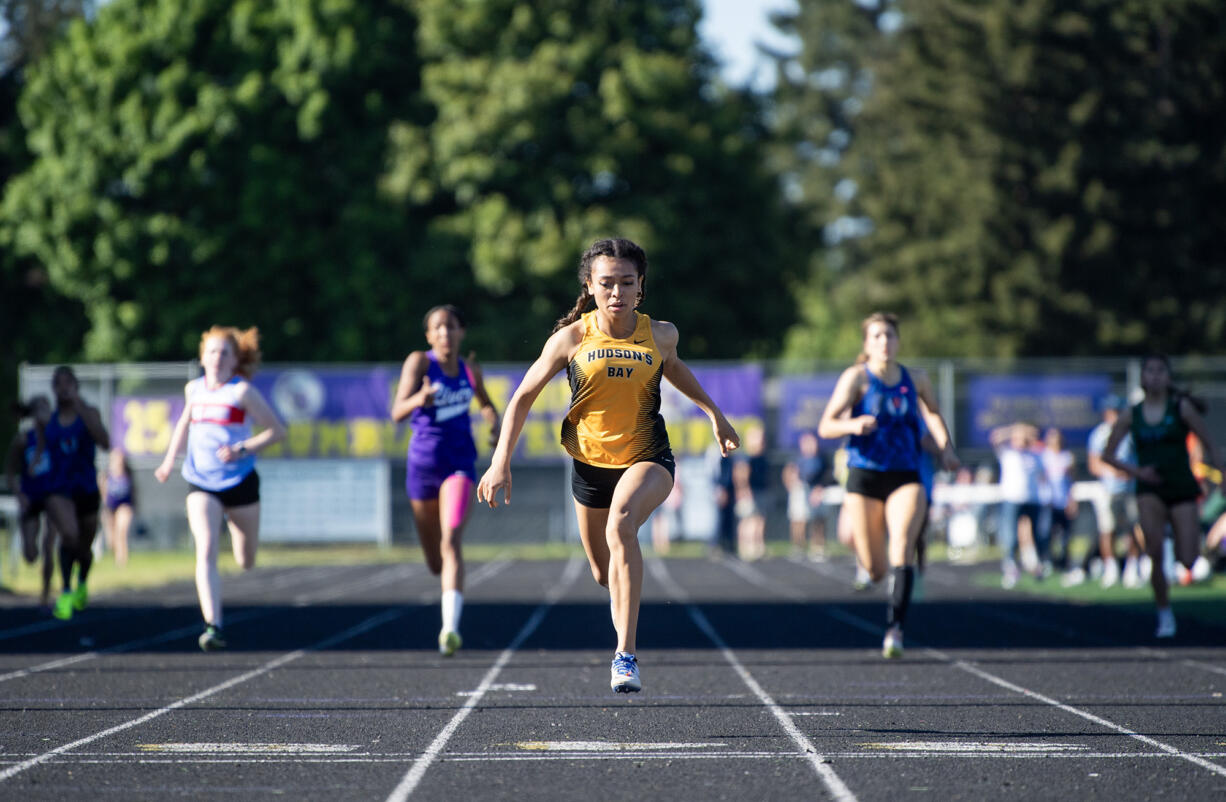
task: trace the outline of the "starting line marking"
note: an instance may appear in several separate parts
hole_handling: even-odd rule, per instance
[[[521,750],[586,752],[612,752],[670,750],[703,749],[728,746],[723,743],[679,743],[657,742],[631,742],[627,743],[598,741],[522,741],[514,744]]]
[[[513,683],[492,683],[485,691],[531,692],[535,692],[537,688],[536,684]],[[481,692],[475,689],[470,691],[460,691],[456,693],[457,696],[466,697],[476,695]]]
[[[1087,750],[1084,745],[1062,743],[1024,742],[970,742],[901,741],[897,742],[871,742],[858,744],[872,750],[941,753],[1053,753]]]
[[[273,743],[166,743],[162,744],[138,744],[137,747],[144,752],[152,752],[186,754],[205,754],[209,753],[232,754],[323,754],[348,753],[359,749],[359,745],[289,743],[285,744]]]

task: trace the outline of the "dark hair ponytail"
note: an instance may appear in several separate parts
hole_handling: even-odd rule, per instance
[[[586,310],[592,299],[585,282],[581,286],[580,292],[573,307],[562,317],[557,320],[551,333],[555,333],[578,320]]]

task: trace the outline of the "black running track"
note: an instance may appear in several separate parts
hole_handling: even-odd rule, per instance
[[[606,596],[581,561],[470,564],[463,624],[465,648],[451,660],[436,654],[438,582],[419,565],[339,566],[263,570],[225,581],[229,651],[205,654],[195,648],[199,627],[193,589],[186,585],[99,598],[70,624],[48,621],[11,599],[0,606],[0,800],[320,799],[759,800],[1211,799],[1226,796],[1226,630],[1184,620],[1175,642],[1156,643],[1150,617],[973,588],[969,569],[939,564],[929,569],[924,599],[912,608],[904,659],[886,662],[879,654],[885,603],[883,592],[852,593],[849,564],[773,560],[751,563],[696,560],[648,560],[639,641],[643,692],[625,696],[610,693],[608,665],[614,643]]]

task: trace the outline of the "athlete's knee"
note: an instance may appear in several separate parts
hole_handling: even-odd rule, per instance
[[[443,560],[441,554],[439,555],[431,555],[426,557],[426,564],[430,573],[437,576],[441,574],[443,566]]]
[[[594,580],[602,587],[608,588],[609,582],[607,571],[603,568],[598,566],[592,565],[590,567]]]

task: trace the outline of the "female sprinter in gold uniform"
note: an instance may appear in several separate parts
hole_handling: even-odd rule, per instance
[[[509,504],[511,496],[510,459],[532,403],[555,374],[566,368],[572,391],[571,405],[562,426],[561,442],[574,460],[572,486],[581,537],[595,580],[609,589],[618,642],[612,665],[611,688],[621,694],[642,689],[635,654],[643,569],[637,530],[668,496],[673,484],[674,462],[660,409],[660,379],[666,378],[708,415],[723,456],[740,445],[737,434],[677,353],[678,333],[674,324],[654,320],[636,310],[642,300],[647,267],[647,256],[637,244],[625,239],[598,240],[582,256],[578,276],[582,290],[574,307],[559,323],[508,403],[501,432],[492,460],[477,489],[477,498],[495,508],[500,488]],[[596,309],[584,313],[591,300]]]

